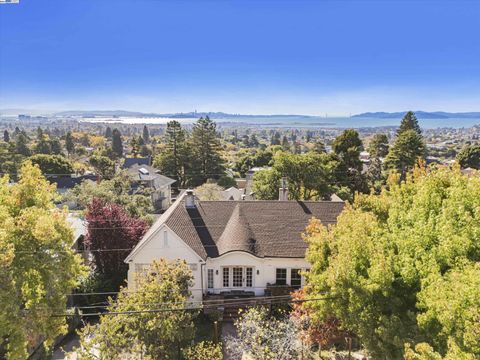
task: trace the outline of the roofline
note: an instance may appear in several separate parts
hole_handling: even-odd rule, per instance
[[[295,259],[305,259],[305,256],[258,256],[256,255],[251,252],[243,250],[230,250],[226,252],[221,254],[220,255],[215,257],[211,257],[207,256],[207,260],[210,259],[218,259],[222,257],[231,253],[238,252],[244,253],[250,255],[255,258],[260,259],[276,258]],[[309,249],[307,247],[305,250]]]
[[[178,207],[186,193],[183,193],[160,217],[156,220],[142,238],[124,260],[125,263],[128,263],[131,259],[150,238],[155,234],[164,226],[166,226],[166,222],[169,218],[175,209]],[[171,228],[170,230],[176,234]]]

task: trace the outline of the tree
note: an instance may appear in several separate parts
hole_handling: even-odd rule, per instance
[[[360,158],[360,153],[363,148],[362,142],[357,131],[353,129],[346,129],[338,136],[334,140],[332,145],[332,149],[334,153],[338,155],[340,159],[345,165],[349,169],[354,169],[358,171],[362,171],[362,164]]]
[[[317,140],[316,142],[315,140],[314,146],[312,150],[313,151],[319,153],[326,153],[326,149],[325,145],[321,140]]]
[[[284,135],[282,139],[282,144],[281,142],[282,150],[285,151],[289,151],[290,149],[290,144],[286,135]]]
[[[44,175],[71,175],[74,171],[72,163],[66,158],[60,155],[56,155],[36,154],[28,158],[29,161],[38,166]]]
[[[51,346],[56,337],[67,330],[65,317],[56,317],[53,315],[66,313],[67,296],[77,284],[80,277],[84,275],[84,268],[81,264],[81,258],[72,250],[73,232],[66,220],[66,214],[56,208],[53,201],[56,197],[55,186],[50,184],[42,175],[38,167],[27,161],[21,167],[18,183],[12,185],[8,184],[8,177],[3,177],[0,182],[0,345],[6,352],[6,359],[27,359],[27,349],[37,345],[40,340],[45,340],[45,346]]]
[[[137,157],[140,152],[140,145],[138,141],[137,137],[133,136],[130,141],[131,153],[133,157]]]
[[[116,157],[121,158],[123,155],[123,145],[120,131],[117,129],[113,129],[112,136],[112,150]]]
[[[142,138],[145,144],[148,144],[150,141],[150,134],[147,125],[144,125],[142,134]]]
[[[397,131],[397,137],[406,131],[410,130],[414,130],[417,134],[421,135],[421,130],[414,112],[410,111],[408,111],[403,118],[400,125],[398,130]]]
[[[195,196],[196,195],[200,200],[204,201],[219,200],[223,200],[222,193],[224,189],[220,186],[214,183],[206,183],[194,189]]]
[[[223,360],[222,348],[220,344],[216,344],[212,342],[204,341],[206,342],[201,342],[194,345],[188,348],[183,350],[183,355],[185,360]]]
[[[371,159],[372,157],[379,158],[383,158],[387,156],[389,149],[389,142],[388,138],[386,134],[378,133],[379,134],[375,134],[369,144],[368,149]]]
[[[94,168],[97,174],[103,178],[107,179],[111,179],[115,174],[115,162],[109,158],[105,156],[96,155],[92,155],[89,159],[89,161],[90,165]]]
[[[477,210],[480,205],[480,178],[476,176],[469,177],[462,175],[459,169],[444,168],[432,171],[417,168],[404,182],[398,184],[398,175],[392,177],[381,195],[358,195],[353,206],[348,206],[339,217],[336,226],[325,227],[317,220],[313,220],[307,229],[305,238],[309,245],[307,260],[313,265],[307,276],[308,297],[325,296],[328,300],[310,303],[316,318],[321,320],[333,316],[338,318],[343,328],[354,332],[375,359],[394,359],[403,357],[406,343],[415,345],[426,342],[438,353],[449,358],[474,358],[480,356],[480,337],[478,333],[480,317],[480,248],[478,244],[478,230],[480,226],[480,214]]]
[[[68,131],[65,138],[65,145],[68,155],[70,155],[70,156],[75,153],[75,144],[74,144],[72,135],[70,131]]]
[[[24,132],[20,132],[15,138],[15,152],[22,155],[27,156],[31,155],[31,151],[28,146],[28,138]]]
[[[192,169],[191,180],[192,185],[200,185],[204,183],[209,179],[218,179],[225,173],[224,162],[220,153],[221,146],[216,133],[216,124],[207,117],[199,119],[193,126],[191,143],[192,143],[191,149],[193,157],[191,164]]]
[[[401,179],[405,178],[408,171],[412,170],[419,159],[425,158],[425,144],[422,136],[414,130],[406,130],[398,135],[385,160],[385,167],[388,169],[395,170],[401,174]]]
[[[144,219],[150,221],[148,214],[153,213],[154,210],[150,194],[143,194],[138,192],[133,195],[130,192],[132,181],[127,172],[121,172],[109,180],[104,180],[97,184],[91,181],[84,181],[71,190],[64,196],[64,200],[75,202],[80,209],[86,209],[95,197],[109,203],[114,203],[122,206],[131,216]]]
[[[113,135],[112,130],[110,127],[107,127],[105,133],[105,138],[107,139],[111,139]]]
[[[250,308],[244,312],[240,318],[234,322],[237,332],[237,337],[230,336],[226,339],[226,347],[231,353],[240,358],[244,355],[260,360],[272,360],[276,359],[293,360],[300,359],[302,352],[302,345],[298,337],[299,330],[291,319],[285,316],[280,318],[270,317],[266,308]]]
[[[8,143],[9,141],[10,143],[10,136],[8,130],[4,130],[3,137],[3,141]]]
[[[189,149],[186,140],[186,134],[180,123],[175,120],[167,122],[166,135],[165,133],[166,148],[161,154],[154,159],[154,166],[160,170],[163,173],[176,180],[176,186],[185,186],[187,182],[186,172],[188,168],[189,156]]]
[[[54,138],[50,140],[50,144],[51,154],[57,155],[61,155],[62,153],[62,146],[60,141],[58,138]]]
[[[458,154],[456,159],[462,168],[467,168],[469,167],[475,169],[480,169],[480,145],[465,145],[462,149]]]
[[[95,271],[103,275],[107,278],[111,280],[115,288],[118,288],[126,278],[128,267],[123,261],[138,242],[147,230],[147,224],[144,220],[133,218],[120,206],[116,204],[110,204],[103,200],[94,198],[88,207],[85,216],[88,223],[87,234],[85,240],[85,244],[88,249],[94,249],[93,254],[95,267]],[[109,251],[96,251],[98,250],[111,250]],[[112,249],[118,249],[113,252]]]
[[[280,175],[276,171],[272,170],[261,170],[255,172],[253,178],[253,182],[252,191],[254,194],[255,199],[262,200],[278,200],[279,196],[280,179]]]
[[[121,314],[107,314],[100,317],[100,323],[94,326],[88,325],[81,332],[80,349],[76,349],[81,358],[92,358],[91,354],[94,350],[99,352],[100,358],[105,359],[135,358],[158,359],[180,359],[180,349],[188,346],[194,335],[194,329],[193,320],[196,315],[195,309],[185,309],[190,296],[189,287],[193,286],[193,277],[189,266],[183,261],[177,260],[170,262],[164,259],[153,262],[144,274],[138,272],[135,279],[137,283],[135,292],[129,292],[127,288],[122,288],[116,301],[111,300],[111,304],[108,309],[110,312],[141,311],[132,316]],[[156,309],[156,312],[140,312],[146,309]]]

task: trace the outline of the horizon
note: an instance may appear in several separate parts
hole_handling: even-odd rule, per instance
[[[380,2],[376,1],[342,2],[280,1],[186,1],[178,2],[117,0],[70,2],[55,0],[21,0],[19,4],[3,4],[0,8],[0,108],[29,108],[33,110],[54,112],[75,109],[115,109],[151,113],[209,112],[213,109],[218,112],[260,115],[283,114],[302,114],[316,116],[342,117],[365,112],[396,112],[414,108],[422,111],[468,112],[477,111],[480,101],[480,40],[477,35],[476,20],[480,12],[480,3],[465,1]]]

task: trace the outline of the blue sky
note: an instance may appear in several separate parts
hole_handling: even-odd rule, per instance
[[[0,108],[25,108],[50,110],[73,109],[118,109],[165,112],[190,111],[222,111],[238,113],[287,113],[345,115],[366,111],[436,110],[455,111],[480,111],[480,1],[417,1],[251,0],[235,1],[123,0],[21,0],[19,5],[0,5]]]

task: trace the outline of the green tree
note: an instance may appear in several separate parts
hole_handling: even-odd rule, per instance
[[[397,135],[399,135],[409,130],[414,130],[417,134],[421,134],[421,130],[414,112],[410,111],[408,111],[405,115],[401,121],[399,128],[397,131]]]
[[[170,262],[161,259],[152,263],[145,274],[137,273],[135,280],[137,283],[135,292],[129,292],[127,288],[122,288],[116,301],[110,300],[111,304],[108,309],[110,312],[141,311],[131,316],[120,314],[106,314],[100,317],[100,323],[94,326],[88,325],[81,331],[81,348],[76,350],[82,359],[90,359],[97,358],[90,354],[95,350],[99,352],[100,358],[105,359],[131,358],[166,359],[180,359],[180,349],[187,346],[194,336],[194,329],[193,320],[196,315],[196,310],[183,310],[187,305],[190,295],[189,287],[193,286],[193,278],[190,268],[185,262],[178,260]],[[141,312],[146,309],[156,309],[156,312]]]
[[[144,125],[142,134],[142,138],[145,144],[148,144],[150,141],[150,134],[147,125]]]
[[[192,171],[191,174],[191,180],[192,185],[201,185],[211,178],[216,179],[220,178],[225,173],[224,161],[220,153],[221,148],[219,139],[217,138],[216,127],[216,123],[210,120],[208,116],[198,120],[193,127],[191,143],[191,149],[193,157],[191,164]]]
[[[20,132],[15,138],[15,152],[22,155],[26,156],[30,156],[31,152],[30,148],[28,146],[28,138],[24,132]]]
[[[469,167],[475,169],[480,169],[480,145],[465,145],[462,149],[458,154],[456,159],[462,168],[466,168]]]
[[[175,120],[167,122],[166,134],[165,135],[166,147],[164,151],[154,159],[154,166],[160,170],[164,174],[176,180],[177,181],[175,185],[179,187],[185,186],[187,182],[187,175],[189,160],[189,147],[186,140],[186,134],[180,123]]]
[[[127,172],[121,172],[115,175],[111,180],[104,180],[97,184],[91,181],[84,181],[68,192],[64,197],[64,201],[72,201],[76,203],[80,209],[85,209],[91,203],[94,198],[98,198],[110,203],[114,203],[120,205],[128,211],[131,216],[145,218],[150,221],[148,214],[154,213],[154,210],[150,194],[148,193],[136,192],[133,196],[130,192],[132,181]]]
[[[70,131],[68,131],[65,137],[65,145],[68,155],[72,156],[75,152],[75,146],[72,135]]]
[[[58,155],[36,154],[28,158],[29,161],[38,166],[44,175],[68,175],[73,173],[74,171],[72,163],[66,158],[64,156]]]
[[[60,141],[58,138],[54,138],[50,140],[50,142],[51,154],[56,155],[61,155],[62,153],[62,146]]]
[[[204,184],[199,186],[194,189],[195,194],[199,199],[203,201],[218,200],[223,200],[222,193],[224,189],[220,186],[214,183],[208,183],[208,182]]]
[[[52,152],[51,144],[48,135],[44,134],[42,130],[39,128],[37,129],[41,130],[38,133],[38,140],[34,147],[34,152],[37,154],[51,154]]]
[[[111,179],[115,174],[115,162],[109,158],[105,156],[97,155],[92,155],[89,159],[90,165],[94,168],[96,173],[101,177],[105,179]]]
[[[112,150],[115,156],[119,158],[123,157],[123,146],[121,134],[119,130],[117,129],[113,129],[112,136]]]
[[[261,170],[254,173],[252,191],[256,200],[278,200],[279,196],[280,179],[280,175],[276,171],[272,170]]]
[[[325,144],[320,140],[316,140],[318,141],[315,141],[312,151],[319,153],[326,153],[326,149]]]
[[[389,141],[387,135],[382,133],[379,133],[374,135],[368,146],[368,151],[370,155],[370,157],[379,158],[383,158],[387,156],[389,149]]]
[[[8,142],[6,143],[10,142],[10,136],[8,130],[4,130],[3,137],[4,142]]]
[[[362,170],[362,164],[360,158],[360,152],[362,151],[363,147],[362,141],[360,140],[359,135],[357,131],[353,129],[346,129],[338,136],[334,140],[332,145],[332,149],[334,153],[338,155],[340,159],[345,165],[349,169],[354,169],[360,171]]]
[[[414,130],[405,130],[398,135],[385,160],[385,167],[388,169],[395,170],[401,174],[401,179],[405,179],[407,172],[411,170],[419,160],[425,158],[425,144],[422,136]]]
[[[37,345],[40,340],[45,340],[45,346],[51,346],[55,338],[66,331],[65,317],[56,317],[52,315],[66,313],[67,296],[77,284],[84,271],[80,257],[72,250],[73,232],[66,220],[66,214],[55,208],[53,201],[55,197],[55,186],[50,184],[41,174],[41,170],[30,162],[25,162],[20,169],[20,181],[13,185],[9,185],[7,176],[0,179],[0,347],[6,350],[6,359],[27,359],[27,349]]]
[[[223,358],[222,348],[220,344],[214,344],[216,343],[205,341],[207,342],[201,342],[194,345],[188,348],[183,350],[183,355],[185,360],[222,360]]]
[[[284,135],[282,139],[282,144],[281,142],[282,150],[285,151],[289,151],[290,149],[290,144],[286,135]]]
[[[107,139],[111,139],[113,135],[112,130],[109,126],[108,126],[105,131],[105,138]]]
[[[479,322],[480,318],[480,251],[478,240],[480,225],[480,214],[477,210],[480,206],[480,178],[463,176],[458,169],[444,168],[429,172],[418,168],[403,183],[392,177],[388,188],[379,195],[358,195],[353,206],[348,206],[339,217],[336,226],[325,227],[317,220],[313,220],[307,229],[305,238],[309,245],[307,260],[313,265],[307,276],[307,289],[310,297],[324,296],[329,300],[310,302],[316,318],[320,320],[335,316],[345,329],[354,331],[375,359],[398,359],[403,357],[406,344],[428,343],[438,353],[449,358],[475,358],[480,356]]]

